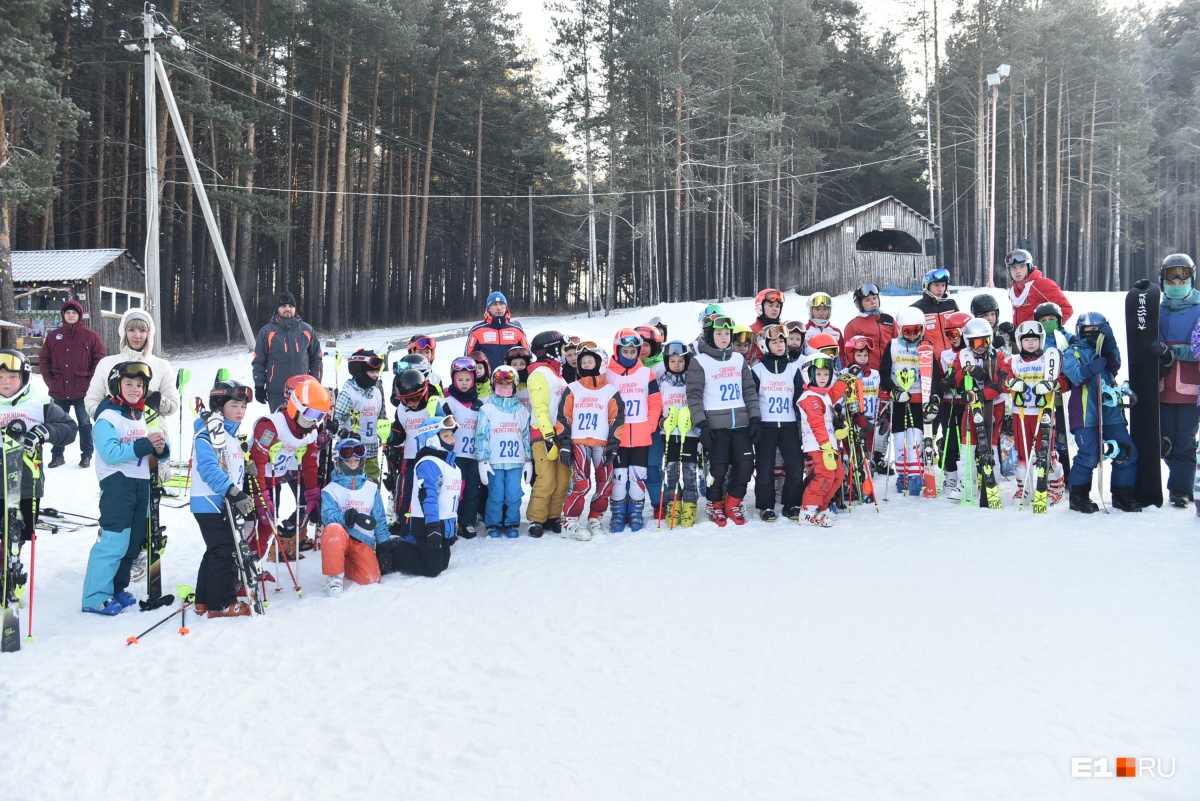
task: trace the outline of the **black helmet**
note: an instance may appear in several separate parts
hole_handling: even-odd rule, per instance
[[[561,332],[556,330],[542,331],[533,337],[531,344],[533,353],[539,360],[558,359],[561,355],[564,338]]]
[[[209,410],[215,413],[222,412],[225,403],[234,400],[242,401],[248,404],[254,400],[253,388],[239,382],[231,380],[216,381],[210,391],[209,398]]]
[[[384,359],[375,352],[366,348],[355,351],[348,360],[348,369],[351,377],[357,385],[365,389],[372,387],[377,383],[367,376],[368,371],[381,371],[385,363]]]
[[[402,375],[406,370],[415,369],[422,373],[424,378],[428,379],[432,372],[432,366],[427,358],[420,354],[408,354],[401,358],[393,367],[395,374]]]
[[[881,295],[879,288],[876,284],[865,284],[856,288],[853,293],[853,301],[858,311],[863,312],[862,300],[869,295]]]
[[[419,369],[409,368],[400,373],[393,384],[392,395],[393,404],[399,406],[406,400],[418,400],[423,403],[429,396],[429,384],[427,378]]]
[[[1033,319],[1038,320],[1048,316],[1052,316],[1056,317],[1060,326],[1063,324],[1063,316],[1061,308],[1058,304],[1048,301],[1040,304],[1035,308]]]
[[[16,373],[20,374],[21,378],[20,388],[23,389],[27,386],[31,375],[31,369],[28,360],[22,352],[18,350],[8,349],[0,350],[0,368]]]
[[[111,397],[120,398],[120,379],[125,378],[142,378],[144,392],[148,392],[153,372],[147,363],[139,361],[127,361],[116,364],[110,371],[107,380],[108,391]]]
[[[973,297],[971,301],[970,308],[971,314],[975,317],[981,317],[985,314],[991,312],[999,312],[999,307],[995,298],[987,293],[982,293]]]
[[[1186,277],[1194,277],[1195,273],[1195,264],[1192,258],[1184,253],[1175,253],[1164,258],[1160,267],[1160,279],[1165,278],[1165,274],[1169,268],[1183,268],[1187,270],[1190,275]]]
[[[598,377],[604,368],[606,359],[603,354],[598,348],[581,345],[579,349],[577,360],[577,372],[580,377]],[[594,358],[595,368],[584,368],[582,360],[586,357]]]

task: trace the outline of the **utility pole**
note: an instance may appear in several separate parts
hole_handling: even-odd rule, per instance
[[[154,62],[155,54],[155,36],[164,32],[160,25],[156,33],[155,6],[146,3],[143,11],[144,111],[146,169],[147,237],[143,261],[145,272],[146,293],[155,330],[155,341],[153,345],[157,353],[162,353],[162,327],[160,303],[160,252],[159,219],[160,213],[157,141],[156,101]]]
[[[997,72],[987,75],[987,83],[991,91],[991,119],[989,184],[988,231],[987,264],[988,288],[994,288],[995,225],[996,161],[996,153],[998,136],[997,125],[998,92],[1000,84],[1010,75],[1010,65],[1001,64]]]
[[[528,188],[528,263],[529,271],[528,275],[529,287],[529,308],[532,313],[536,310],[535,289],[535,262],[533,216],[533,187],[531,184]]]

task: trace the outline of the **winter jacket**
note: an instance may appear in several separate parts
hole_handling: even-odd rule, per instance
[[[108,374],[114,366],[123,362],[138,361],[146,363],[151,367],[152,375],[148,393],[159,392],[161,397],[158,409],[160,417],[171,416],[179,410],[180,398],[176,383],[175,372],[167,360],[153,354],[153,345],[155,337],[155,328],[151,315],[141,308],[131,308],[123,315],[120,326],[121,341],[119,354],[105,356],[99,361],[85,397],[85,407],[89,415],[94,417],[98,407],[108,394]],[[138,351],[130,347],[126,334],[127,325],[131,319],[139,319],[147,324],[148,336],[142,351]]]
[[[531,437],[535,441],[554,434],[558,410],[567,382],[561,378],[562,369],[559,360],[536,360],[529,368],[529,377],[527,383],[530,404],[532,428]],[[557,459],[557,449],[551,449],[554,454],[547,457]]]
[[[786,416],[786,410],[781,406],[792,407],[804,392],[804,383],[802,370],[787,355],[777,356],[768,353],[750,370],[759,398],[759,409],[764,427],[795,427],[797,420],[784,421],[778,418]],[[787,383],[790,387],[790,393],[781,387],[779,392],[772,392],[770,386],[764,398],[763,381],[774,382],[778,384]],[[772,378],[774,376],[786,375],[790,370],[792,374],[790,383],[786,379]],[[769,417],[775,418],[776,422],[770,422]],[[769,407],[773,404],[777,406],[773,409]]]
[[[1160,307],[1159,339],[1171,348],[1174,359],[1160,383],[1160,403],[1197,403],[1200,399],[1200,363],[1194,350],[1194,338],[1200,319],[1200,292],[1192,290],[1187,297],[1177,300],[1162,296]]]
[[[477,422],[476,439],[476,452],[478,461],[487,461],[498,467],[504,466],[509,467],[518,466],[531,459],[530,426],[530,413],[516,397],[502,398],[493,393],[482,404]],[[502,453],[498,447],[499,438],[491,429],[494,420],[489,416],[489,407],[493,407],[504,416],[513,416],[519,429],[518,438],[523,446],[523,453],[518,454],[507,449]]]
[[[28,384],[11,398],[0,398],[0,428],[17,419],[23,420],[28,428],[41,423],[49,432],[48,443],[54,446],[64,446],[74,441],[77,431],[77,424],[68,413],[52,402],[31,384]],[[40,498],[44,491],[44,470],[35,483],[29,462],[23,459],[21,497],[26,500],[35,496]]]
[[[879,369],[884,353],[892,339],[896,336],[895,321],[891,315],[876,311],[860,313],[846,325],[842,342],[843,351],[842,362],[847,365],[854,364],[853,354],[849,349],[847,344],[853,337],[864,336],[872,342],[869,365],[872,369]]]
[[[730,348],[720,350],[701,340],[698,346],[698,355],[691,360],[687,376],[687,398],[693,424],[696,428],[723,429],[746,428],[752,421],[757,424],[759,420],[759,404],[757,392],[748,363]],[[740,383],[742,396],[738,405],[731,408],[706,409],[704,405],[705,386],[711,379],[700,356],[706,356],[717,362],[730,362],[741,360]]]
[[[461,487],[461,471],[456,464],[457,456],[438,447],[425,445],[417,452],[414,473],[413,503],[420,506],[421,515],[412,514],[412,525],[414,529],[423,529],[430,524],[444,522],[444,538],[448,541],[455,540],[457,525],[457,510],[441,508],[439,492],[429,492],[427,488],[441,488],[446,480],[457,481]],[[415,543],[417,539],[412,532],[401,537],[404,542]],[[435,461],[441,461],[450,468],[444,469]]]
[[[82,319],[83,307],[77,300],[67,300],[61,307],[60,313],[73,309],[80,314],[81,320],[73,325],[63,324],[47,334],[40,352],[39,371],[46,383],[51,397],[60,400],[73,400],[85,397],[99,362],[106,354],[105,346],[99,335],[87,327]]]
[[[1073,316],[1074,310],[1064,294],[1056,283],[1043,275],[1039,269],[1034,268],[1029,271],[1025,281],[1011,284],[1008,294],[1014,310],[1013,321],[1014,327],[1033,319],[1035,310],[1041,303],[1052,302],[1060,306],[1064,325]]]
[[[366,459],[374,459],[378,454],[380,446],[379,423],[388,417],[381,384],[376,383],[366,390],[352,378],[346,381],[338,394],[333,413],[333,419],[339,431],[343,429],[350,431],[351,435],[363,442],[366,449]],[[369,413],[372,407],[375,411],[373,415]]]
[[[97,460],[95,465],[101,493],[99,504],[100,525],[106,531],[120,531],[144,524],[148,510],[150,483],[148,457],[155,455],[162,460],[170,457],[169,445],[165,446],[163,452],[156,454],[149,438],[145,436],[132,438],[124,436],[112,419],[118,417],[135,424],[144,420],[143,412],[109,396],[99,405],[93,432]]]
[[[323,370],[323,351],[314,329],[298,317],[283,319],[277,313],[272,316],[271,321],[260,330],[255,346],[252,362],[253,379],[255,386],[266,386],[268,393],[283,394],[287,380],[294,376],[307,374],[321,381]]]
[[[322,525],[327,526],[334,524],[342,526],[350,536],[373,548],[390,539],[391,535],[381,492],[377,484],[370,514],[376,522],[373,538],[358,527],[347,526],[345,520],[345,512],[328,490],[328,484],[322,491],[321,511]],[[336,484],[350,490],[360,489],[369,480],[362,472],[352,475],[346,475],[335,469],[332,473],[330,484]]]
[[[617,387],[625,406],[625,422],[621,437],[621,448],[650,447],[652,435],[658,430],[661,422],[662,402],[658,384],[652,369],[637,360],[629,368],[622,365],[616,357],[612,357],[606,366],[605,381]]]
[[[625,406],[619,392],[614,388],[610,388],[602,375],[594,377],[586,376],[568,385],[564,393],[558,416],[556,430],[561,437],[574,444],[603,447],[619,444],[622,439]],[[573,423],[575,415],[576,393],[603,393],[612,392],[604,403],[603,412],[607,430],[603,426],[595,425],[589,430],[604,436],[593,436],[586,432],[576,429]]]
[[[1116,406],[1100,406],[1101,400],[1097,376],[1107,385],[1115,384],[1114,377],[1121,367],[1121,356],[1109,326],[1105,324],[1102,328],[1104,336],[1103,357],[1099,362],[1093,347],[1084,339],[1078,338],[1063,352],[1062,375],[1066,376],[1074,388],[1068,400],[1068,422],[1071,429],[1097,426],[1102,421],[1104,425],[1117,425],[1125,423],[1121,408]],[[1103,408],[1103,418],[1100,417],[1099,408]]]
[[[960,311],[956,301],[948,295],[940,299],[933,298],[927,291],[920,299],[911,306],[920,310],[925,314],[925,337],[934,345],[935,353],[935,362],[939,360],[942,352],[952,345],[945,334],[945,319],[950,313]]]
[[[194,476],[190,490],[189,508],[193,514],[224,514],[224,498],[235,482],[229,475],[240,476],[244,473],[244,466],[227,464],[223,470],[204,419],[197,417],[193,423],[194,442],[193,447],[193,468],[199,481]],[[226,455],[227,460],[233,455],[244,462],[239,444],[235,453],[230,440],[236,442],[240,424],[225,419],[223,423],[228,445]]]
[[[513,321],[508,313],[499,319],[485,313],[483,321],[474,325],[468,334],[464,355],[480,350],[493,368],[504,364],[504,359],[509,349],[516,346],[529,347],[528,341],[520,323]]]

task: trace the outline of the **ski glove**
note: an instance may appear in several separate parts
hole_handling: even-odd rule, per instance
[[[1107,367],[1107,359],[1101,356],[1098,356],[1087,364],[1085,369],[1088,375],[1093,377],[1101,375]]]
[[[924,422],[928,423],[932,423],[938,419],[939,413],[939,405],[936,400],[932,400],[924,404],[923,411]]]
[[[443,546],[445,539],[445,521],[439,521],[432,523],[426,523],[423,544],[426,549],[437,550]]]
[[[759,444],[761,437],[761,425],[759,420],[751,419],[749,423],[749,437],[751,444],[755,445]]]
[[[1025,382],[1020,379],[1012,378],[1006,382],[1006,389],[1010,392],[1016,394],[1024,393],[1027,389]]]
[[[306,517],[320,516],[321,500],[321,490],[317,488],[306,489],[304,496]]]
[[[714,443],[712,431],[707,428],[699,428],[699,436],[700,442],[705,452],[711,453],[713,449]]]
[[[533,463],[526,461],[522,468],[522,481],[526,484],[532,485],[533,475]]]
[[[1052,382],[1044,380],[1034,385],[1034,393],[1040,395],[1046,395],[1052,393],[1054,390],[1054,386]]]
[[[269,406],[266,384],[257,384],[254,388],[254,393],[255,399]]]
[[[571,467],[572,463],[573,446],[568,441],[561,446],[559,448],[558,458],[561,463],[569,468]]]
[[[236,484],[232,484],[225,492],[225,497],[229,499],[229,504],[240,517],[248,517],[254,509],[254,499],[241,490]]]
[[[986,370],[982,365],[976,364],[971,369],[970,374],[974,380],[981,384],[985,384],[989,383],[990,379]]]
[[[909,392],[902,390],[896,395],[896,401],[900,403],[909,403],[911,396]]]
[[[616,459],[620,445],[619,441],[609,442],[604,449],[604,459],[608,462],[612,462]]]
[[[159,411],[162,398],[161,392],[157,391],[152,391],[146,395],[144,403],[145,406],[157,412]]]
[[[494,470],[488,461],[480,461],[478,464],[478,471],[481,484],[486,487],[489,481],[489,477],[494,474]]]
[[[820,449],[825,469],[829,471],[835,471],[837,467],[837,456],[835,452],[833,443],[828,441],[821,445]]]
[[[264,527],[271,527],[276,516],[276,510],[273,502],[269,494],[264,490],[259,496],[259,502],[255,507],[257,522]]]

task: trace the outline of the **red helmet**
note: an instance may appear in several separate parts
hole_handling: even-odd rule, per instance
[[[614,335],[613,344],[614,349],[619,352],[620,347],[634,347],[640,349],[642,342],[642,336],[636,329],[627,327],[621,329]]]
[[[944,318],[943,325],[943,330],[948,331],[952,329],[957,329],[961,331],[973,317],[969,312],[957,311],[949,314]]]
[[[873,343],[871,339],[863,335],[859,335],[851,338],[847,343],[847,350],[852,352],[863,349],[869,351],[873,351]]]
[[[780,290],[773,288],[765,288],[756,295],[755,302],[755,309],[756,315],[761,317],[763,313],[763,305],[767,302],[778,302],[782,307],[784,300],[784,295]]]
[[[833,335],[825,332],[821,332],[807,339],[806,344],[811,351],[816,351],[828,348],[838,348],[838,341]]]

